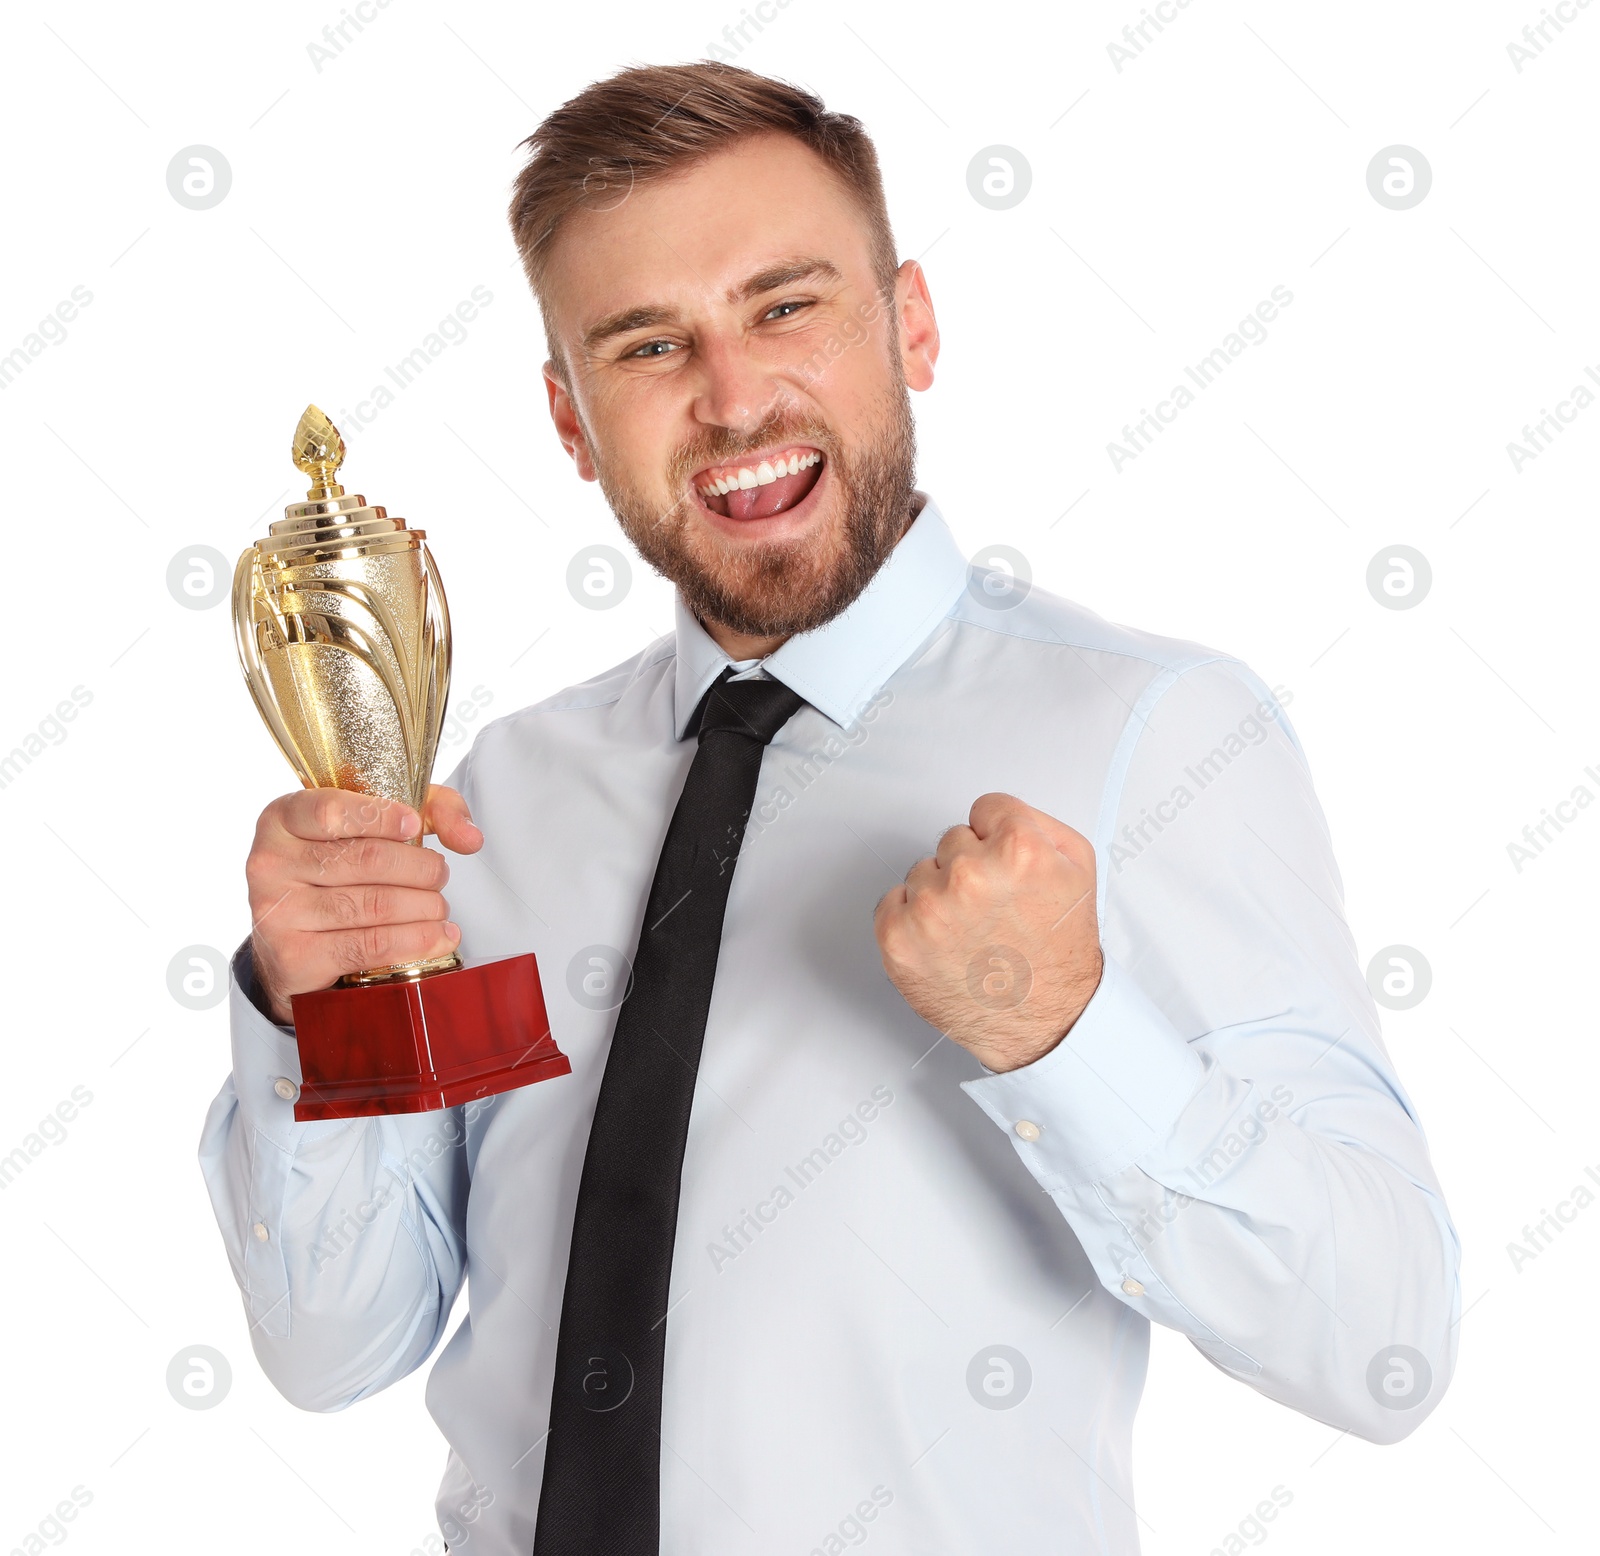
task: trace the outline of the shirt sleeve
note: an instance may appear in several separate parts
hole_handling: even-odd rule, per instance
[[[1277,697],[1237,661],[1212,661],[1180,674],[1168,672],[1132,716],[1113,769],[1096,845],[1104,976],[1065,1040],[1032,1064],[963,1083],[1074,1229],[1103,1286],[1148,1318],[1184,1333],[1218,1367],[1293,1409],[1378,1443],[1404,1438],[1440,1399],[1454,1365],[1459,1307],[1459,1246],[1415,1112],[1390,1063],[1342,909],[1342,885],[1302,751]]]
[[[199,1148],[200,1165],[235,1279],[241,1289],[253,1348],[265,1373],[288,1400],[307,1410],[336,1411],[404,1377],[424,1362],[440,1341],[465,1274],[470,1107],[363,1119],[296,1122],[292,1113],[302,1077],[293,1027],[276,1024],[257,1006],[248,939],[231,959],[229,999],[232,1069],[206,1116]]]

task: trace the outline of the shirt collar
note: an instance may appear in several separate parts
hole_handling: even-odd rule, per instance
[[[946,616],[967,582],[967,564],[934,500],[919,490],[920,512],[865,590],[839,615],[816,629],[795,635],[761,663],[766,673],[781,681],[842,728],[849,728],[869,701]],[[679,595],[675,595],[676,627],[674,707],[676,735],[681,739],[705,691],[731,661],[700,624]]]

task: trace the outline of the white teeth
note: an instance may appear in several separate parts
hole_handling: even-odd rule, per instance
[[[723,477],[700,489],[703,496],[722,495],[736,489],[750,489],[756,486],[769,484],[784,475],[793,475],[818,463],[821,458],[820,453],[814,451],[803,455],[796,453],[774,462],[762,461],[755,468],[741,467],[735,476]]]

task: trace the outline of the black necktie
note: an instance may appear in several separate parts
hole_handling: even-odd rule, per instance
[[[727,681],[725,672],[699,705],[698,749],[669,825],[647,902],[630,990],[619,1011],[584,1159],[559,1328],[549,1430],[533,1556],[658,1556],[660,1545],[660,1426],[668,1296],[684,1151],[729,890],[766,746],[804,700],[775,680]]]

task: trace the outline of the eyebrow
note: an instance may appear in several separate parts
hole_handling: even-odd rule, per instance
[[[770,265],[727,290],[725,297],[730,304],[737,304],[806,279],[843,280],[842,273],[829,259],[812,256],[797,256]],[[591,352],[608,339],[637,330],[675,322],[681,317],[677,309],[662,305],[642,305],[618,311],[601,319],[584,332],[582,344],[586,352]]]

